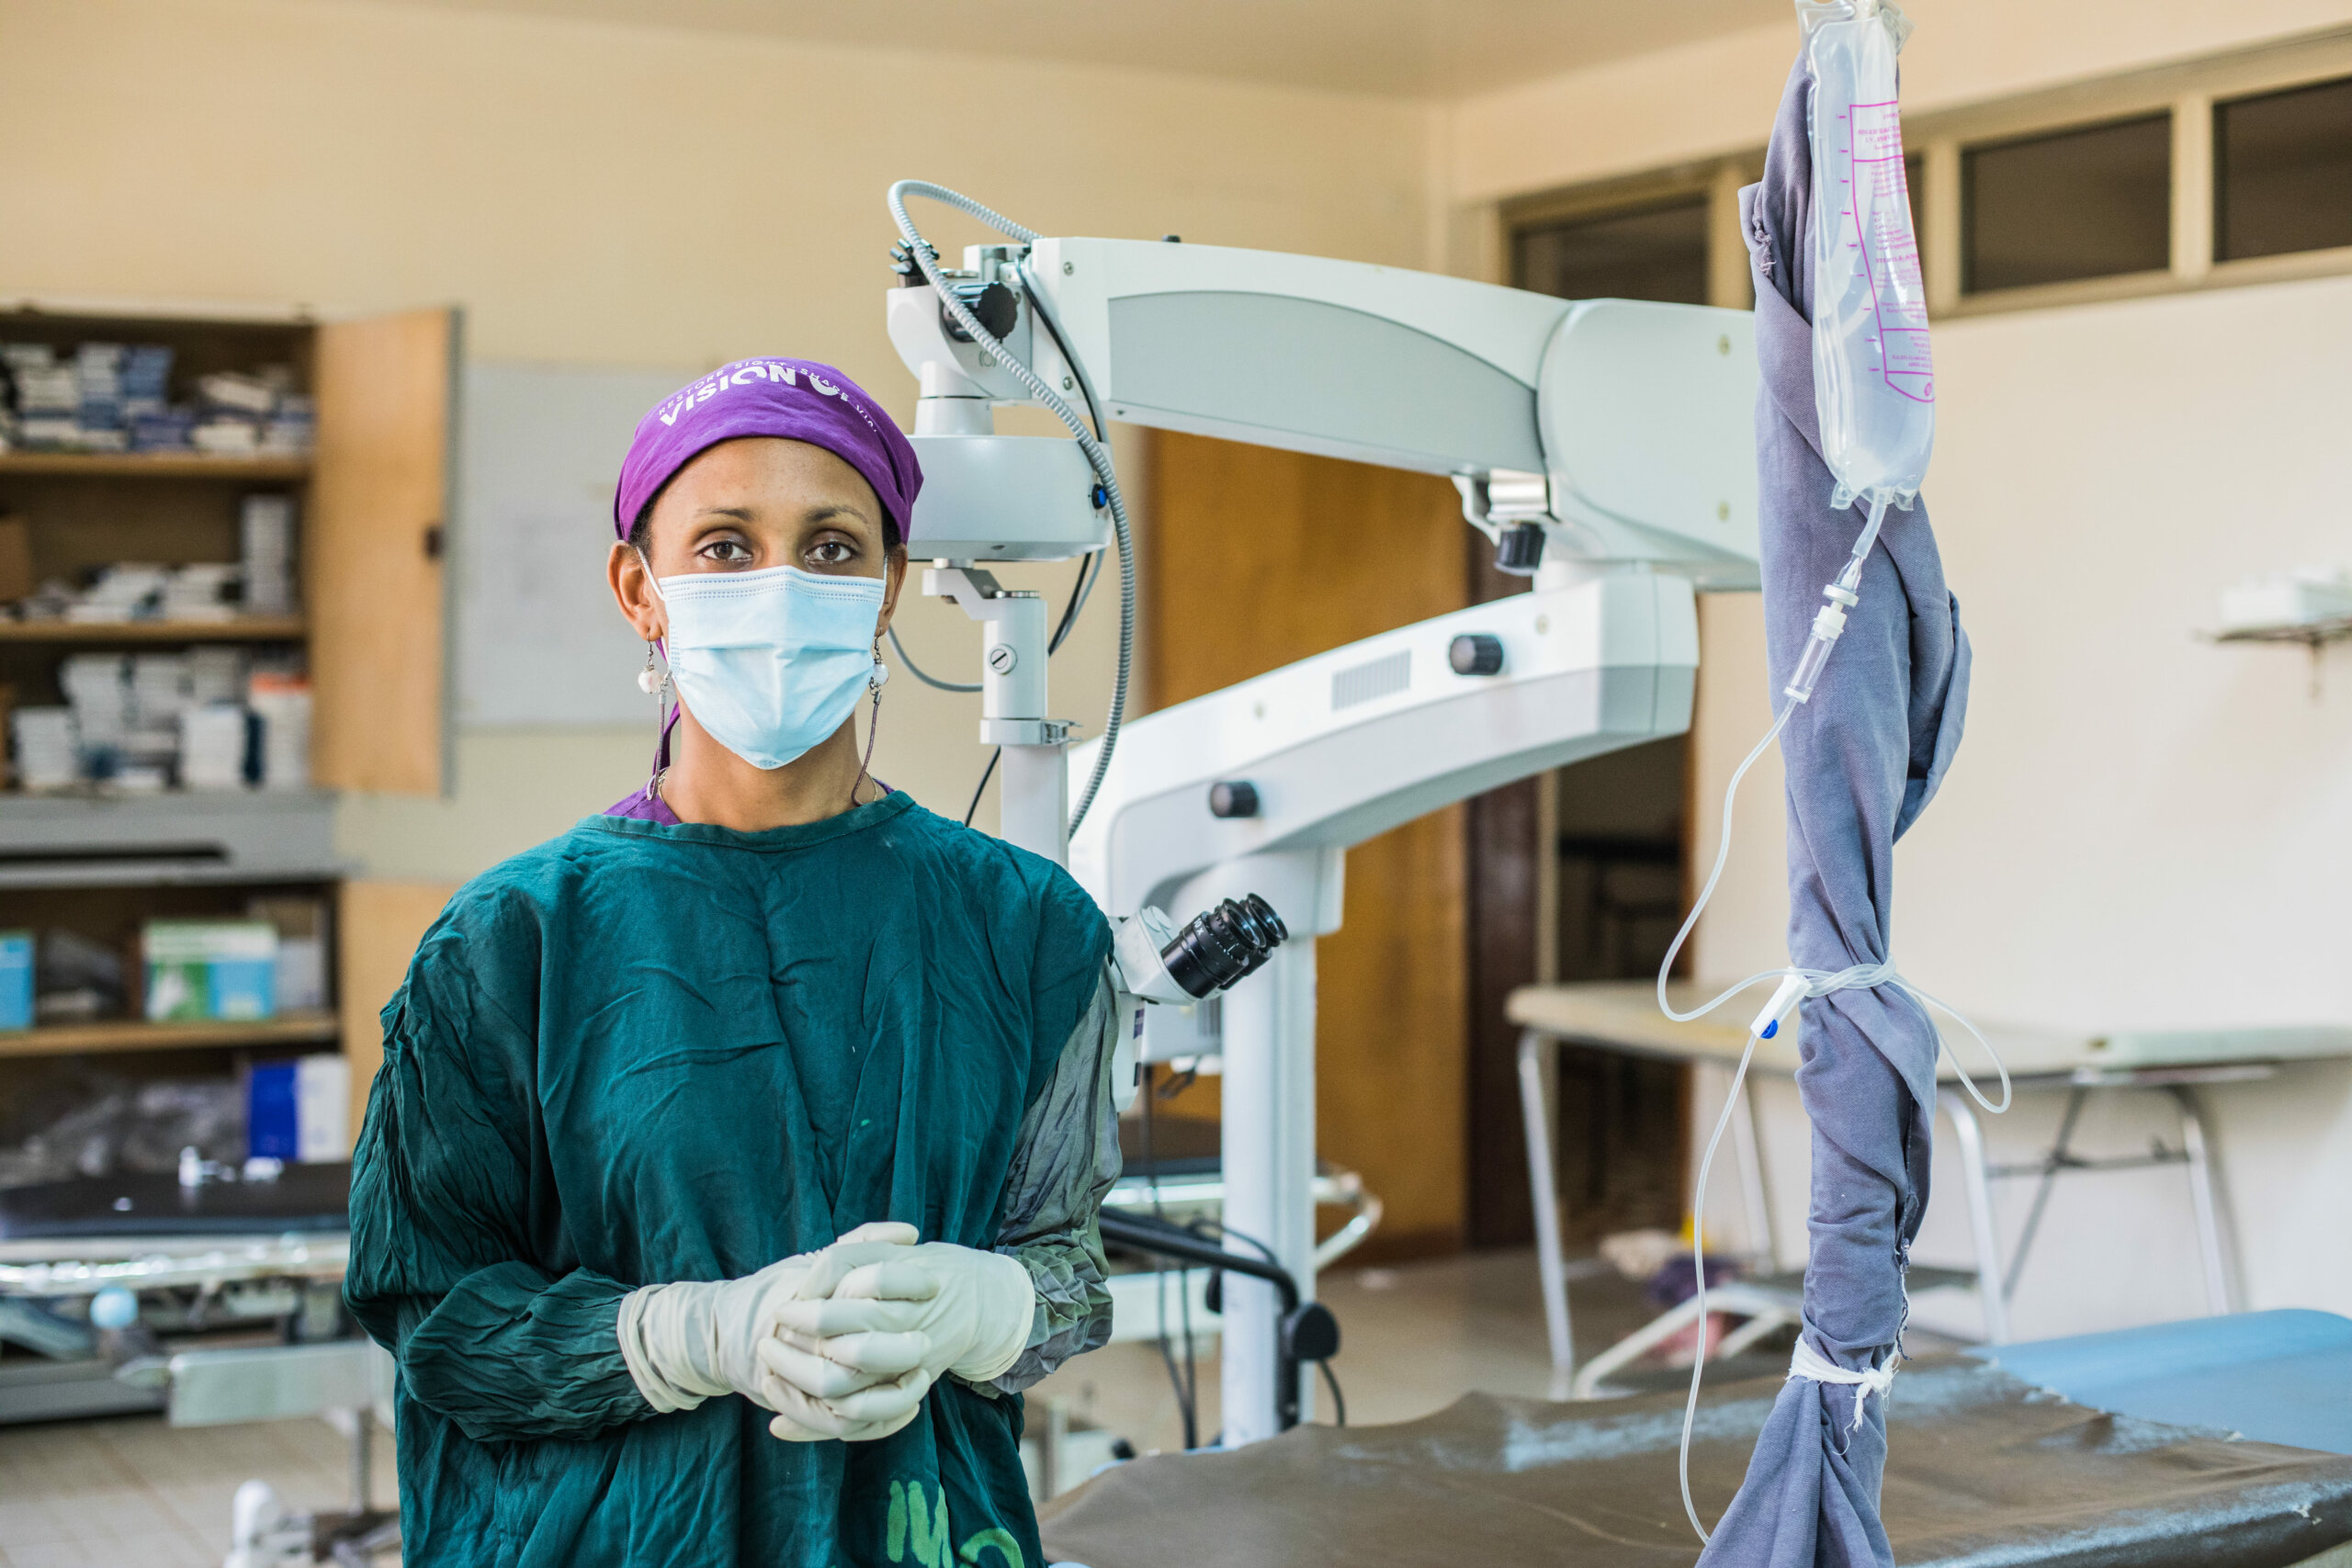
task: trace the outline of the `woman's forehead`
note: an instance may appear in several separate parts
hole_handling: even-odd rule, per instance
[[[883,512],[870,484],[848,462],[823,447],[783,437],[748,437],[721,443],[702,452],[683,468],[656,507],[656,517],[668,511],[689,514],[713,508],[745,509],[769,522],[797,521],[813,510],[836,507],[852,511],[866,526],[879,530]]]

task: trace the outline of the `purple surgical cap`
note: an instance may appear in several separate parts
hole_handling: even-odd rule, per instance
[[[888,413],[837,368],[815,362],[780,358],[752,358],[732,363],[684,387],[650,410],[638,425],[616,484],[614,512],[616,536],[626,541],[633,523],[650,499],[695,456],[719,443],[743,437],[783,437],[820,446],[848,462],[869,482],[903,543],[922,476],[913,448]]]

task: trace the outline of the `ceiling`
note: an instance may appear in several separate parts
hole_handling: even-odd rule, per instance
[[[450,9],[529,14],[883,48],[913,49],[1163,70],[1292,85],[1405,96],[1449,96],[1532,79],[1746,28],[1792,21],[1789,0],[900,0],[886,5],[868,0],[409,0]]]

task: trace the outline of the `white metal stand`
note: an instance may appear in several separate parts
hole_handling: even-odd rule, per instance
[[[1072,724],[1046,717],[1049,645],[1046,602],[1035,592],[1003,589],[988,570],[951,565],[926,569],[922,581],[924,595],[945,598],[982,625],[984,633],[980,741],[1001,748],[1000,838],[1064,864],[1068,864],[1068,744]]]
[[[1314,1230],[1316,942],[1310,934],[1294,934],[1260,972],[1240,983],[1224,999],[1225,1063],[1221,1144],[1228,1251],[1258,1253],[1250,1241],[1263,1243],[1297,1284],[1302,1302],[1313,1299],[1316,1260]],[[1275,1360],[1279,1304],[1272,1285],[1227,1271],[1224,1282],[1221,1405],[1224,1446],[1231,1448],[1277,1436]],[[1300,1419],[1312,1416],[1312,1381],[1301,1368]]]

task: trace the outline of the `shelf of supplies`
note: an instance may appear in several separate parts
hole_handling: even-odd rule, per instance
[[[301,640],[307,634],[306,623],[300,615],[254,615],[225,620],[155,620],[81,623],[51,620],[0,620],[0,643],[65,644],[94,644]]]
[[[0,452],[0,475],[64,475],[173,479],[200,478],[244,481],[291,481],[308,478],[311,464],[308,456],[219,456],[182,453],[88,454],[40,452]]]
[[[0,1032],[0,1057],[53,1056],[76,1054],[248,1046],[266,1047],[331,1043],[339,1037],[335,1017],[325,1013],[304,1013],[268,1020],[240,1021],[153,1022],[130,1021],[38,1027],[28,1031]]]

